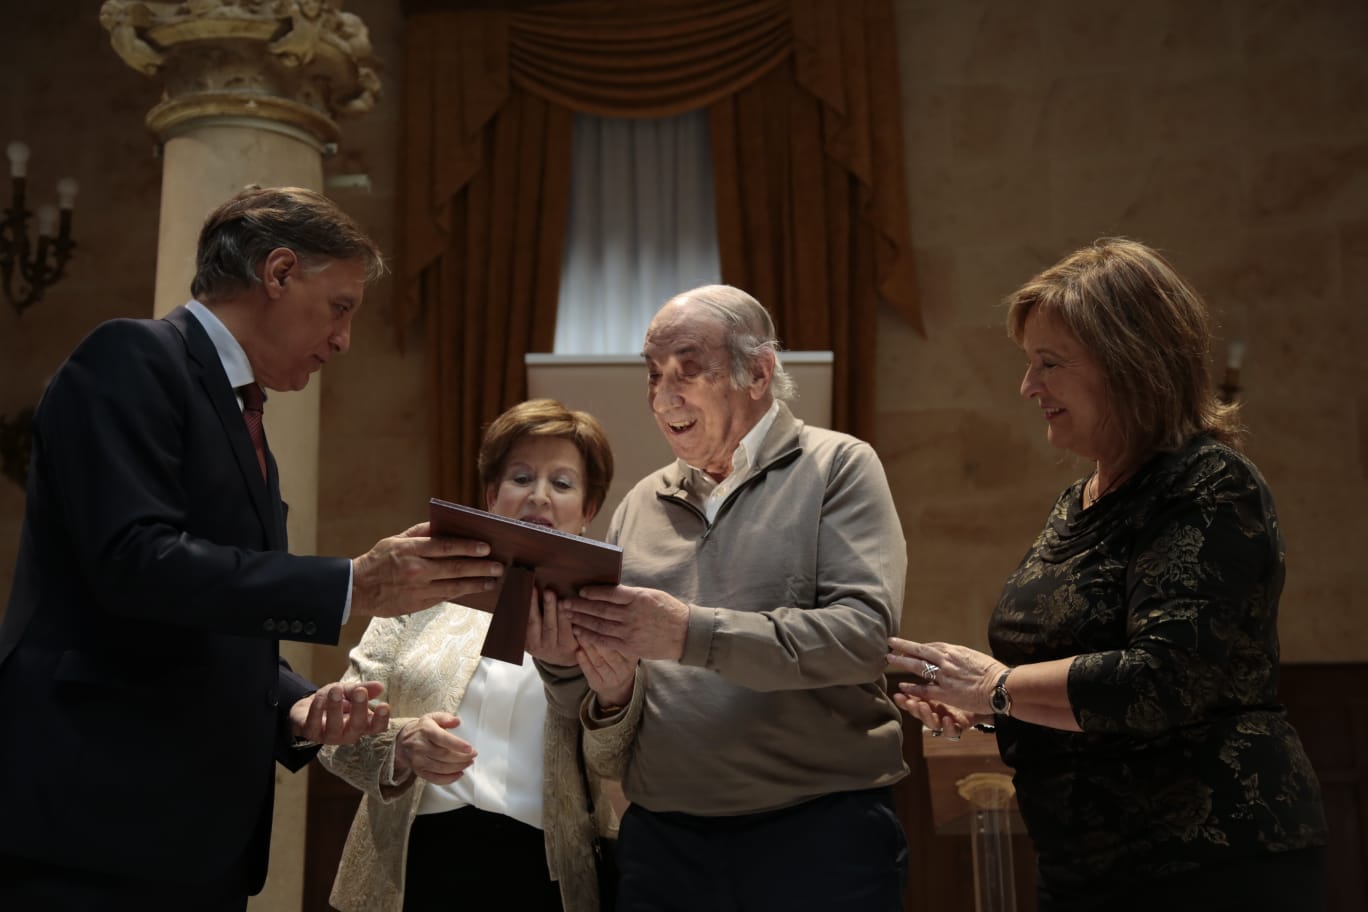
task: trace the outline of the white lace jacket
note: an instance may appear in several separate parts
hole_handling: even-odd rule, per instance
[[[325,747],[318,757],[324,766],[365,794],[350,830],[330,899],[333,906],[344,912],[399,912],[403,904],[403,884],[409,831],[427,782],[411,776],[394,784],[395,735],[407,721],[433,711],[457,712],[475,670],[490,614],[446,602],[407,617],[373,620],[359,644],[350,653],[350,666],[343,680],[376,680],[386,683],[392,718],[388,730],[347,747]],[[548,711],[545,730],[544,819],[548,871],[559,883],[566,912],[597,912],[599,905],[594,852],[595,835],[613,836],[616,822],[598,776],[586,773],[579,749],[579,721]],[[443,656],[438,674],[394,676],[393,669],[431,662],[435,655]],[[593,817],[587,809],[586,781],[593,793]]]

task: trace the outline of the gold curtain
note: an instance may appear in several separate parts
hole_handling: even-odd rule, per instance
[[[709,108],[723,281],[747,289],[773,311],[785,347],[835,351],[834,427],[873,438],[875,332],[880,299],[920,329],[907,224],[894,20],[890,0],[718,0],[709,4],[676,0],[603,0],[555,4],[516,11],[452,10],[414,14],[406,20],[401,161],[403,170],[396,321],[400,331],[416,311],[425,312],[434,378],[434,468],[439,496],[479,504],[473,461],[482,429],[501,410],[525,397],[524,353],[551,350],[567,203],[572,111],[617,117],[660,117]]]

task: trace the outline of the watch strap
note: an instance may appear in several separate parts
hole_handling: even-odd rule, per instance
[[[993,690],[992,708],[996,714],[1011,718],[1012,699],[1006,688],[1006,682],[1013,668],[1008,667],[1001,673]]]

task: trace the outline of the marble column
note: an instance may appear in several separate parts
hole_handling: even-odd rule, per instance
[[[339,10],[341,0],[184,0],[180,2],[105,0],[99,16],[115,50],[133,69],[163,81],[165,98],[147,114],[147,124],[157,138],[164,161],[154,315],[162,315],[188,300],[199,230],[207,213],[245,185],[323,187],[322,157],[334,153],[339,137],[338,116],[368,112],[378,97],[379,81],[366,27],[357,16]],[[265,415],[267,435],[280,468],[283,497],[290,503],[289,536],[294,553],[312,553],[316,547],[320,383],[317,376],[303,392],[271,394]],[[251,910],[297,910],[301,899],[308,777],[279,772],[270,879],[264,892],[252,901]],[[307,645],[284,643],[281,650],[301,674],[311,673],[311,650]]]

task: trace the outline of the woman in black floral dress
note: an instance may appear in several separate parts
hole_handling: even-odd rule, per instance
[[[1009,577],[988,629],[993,656],[956,645],[891,640],[890,669],[916,674],[924,683],[900,685],[899,704],[936,733],[993,723],[1004,762],[1013,767],[1018,803],[1037,851],[1040,910],[1131,909],[1322,909],[1326,903],[1325,858],[1326,826],[1318,781],[1277,697],[1279,649],[1276,621],[1284,574],[1284,549],[1271,494],[1259,471],[1239,450],[1235,408],[1214,398],[1208,373],[1209,325],[1202,300],[1157,252],[1135,241],[1109,239],[1081,249],[1031,280],[1009,298],[1009,333],[1029,357],[1020,393],[1040,406],[1050,442],[1096,464],[1093,472],[1064,491],[1017,570]]]

